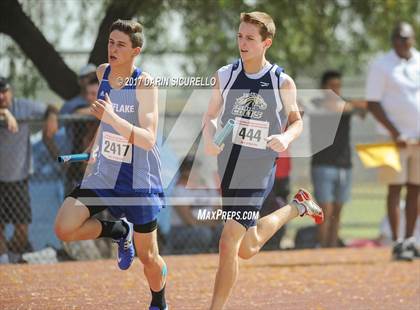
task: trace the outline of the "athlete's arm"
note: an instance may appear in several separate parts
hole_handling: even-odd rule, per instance
[[[287,149],[290,143],[298,137],[301,133],[303,129],[303,124],[300,112],[297,104],[296,97],[296,87],[294,82],[292,78],[286,75],[284,80],[281,86],[279,91],[285,110],[286,115],[288,115],[288,119],[287,126],[286,130],[282,134],[273,135],[267,138],[267,146],[277,152],[281,152]]]
[[[138,111],[138,116],[140,125],[139,127],[135,126],[115,113],[113,109],[111,101],[107,93],[105,96],[105,100],[99,99],[92,104],[92,112],[95,117],[104,122],[110,125],[122,136],[135,145],[146,150],[152,149],[156,142],[158,118],[157,87],[152,84],[154,83],[145,83],[145,80],[152,79],[149,75],[143,72],[139,80],[139,84],[136,89],[136,96],[138,101],[141,102],[141,107]]]
[[[139,108],[139,121],[140,127],[133,126],[133,133],[130,142],[141,148],[148,150],[152,149],[156,142],[157,137],[158,117],[158,88],[154,84],[150,75],[144,72],[141,75],[140,83],[137,89],[136,94],[138,100],[141,104],[141,108]]]
[[[205,153],[209,155],[218,155],[223,149],[224,144],[220,147],[213,142],[214,137],[217,127],[217,118],[221,110],[223,102],[219,86],[219,80],[216,73],[215,77],[217,81],[213,87],[210,101],[206,112],[204,115],[202,123],[203,129],[203,135],[205,147]]]

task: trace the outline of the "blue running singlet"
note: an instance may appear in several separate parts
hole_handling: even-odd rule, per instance
[[[101,122],[97,135],[98,147],[97,158],[93,168],[92,173],[83,180],[82,186],[86,188],[97,189],[113,189],[119,192],[158,193],[163,193],[161,175],[161,166],[159,152],[157,145],[148,151],[129,143],[127,139],[121,136],[111,125]],[[138,112],[141,108],[141,104],[136,97],[136,82],[131,85],[127,85],[120,89],[113,89],[110,85],[108,79],[111,67],[108,65],[104,73],[98,92],[97,99],[105,99],[105,94],[108,93],[114,109],[115,113],[135,126],[139,126]],[[131,78],[135,81],[140,77],[142,71],[138,68],[135,68]]]

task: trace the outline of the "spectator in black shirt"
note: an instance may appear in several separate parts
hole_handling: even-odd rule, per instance
[[[362,109],[366,109],[367,103],[364,101],[357,101],[345,102],[340,99],[341,93],[341,75],[339,72],[330,70],[325,72],[322,76],[321,83],[321,89],[332,90],[325,93],[323,97],[312,101],[318,111],[325,111],[312,116],[311,119],[311,135],[312,146],[325,142],[325,132],[337,128],[333,143],[319,152],[314,154],[311,161],[311,171],[315,197],[324,212],[325,219],[323,224],[319,226],[319,242],[321,247],[334,247],[338,246],[338,233],[340,218],[340,213],[343,206],[349,199],[351,190],[351,170],[352,166],[351,159],[350,136],[350,119],[354,112]]]

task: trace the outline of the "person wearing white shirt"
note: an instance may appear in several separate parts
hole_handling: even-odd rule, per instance
[[[393,250],[393,258],[399,260],[411,260],[415,257],[419,257],[419,250],[415,247],[413,234],[418,215],[420,178],[420,53],[414,48],[415,36],[412,26],[405,22],[399,22],[392,31],[392,41],[393,49],[387,53],[375,59],[370,66],[367,79],[366,92],[366,98],[369,110],[380,124],[380,133],[388,133],[399,147],[402,170],[398,172],[387,167],[380,168],[380,179],[388,183],[387,210],[394,243]],[[400,193],[403,186],[407,187],[406,206],[406,216],[407,222],[404,239],[398,235],[399,227],[399,211]]]

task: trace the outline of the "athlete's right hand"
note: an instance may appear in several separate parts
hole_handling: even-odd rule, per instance
[[[223,150],[224,148],[224,144],[223,144],[220,146],[219,146],[212,141],[211,142],[205,143],[205,153],[206,155],[215,156],[219,155]]]
[[[266,138],[267,143],[267,147],[271,148],[274,151],[278,153],[285,151],[288,147],[291,142],[290,138],[289,138],[283,133],[284,134],[280,134],[272,135]]]

